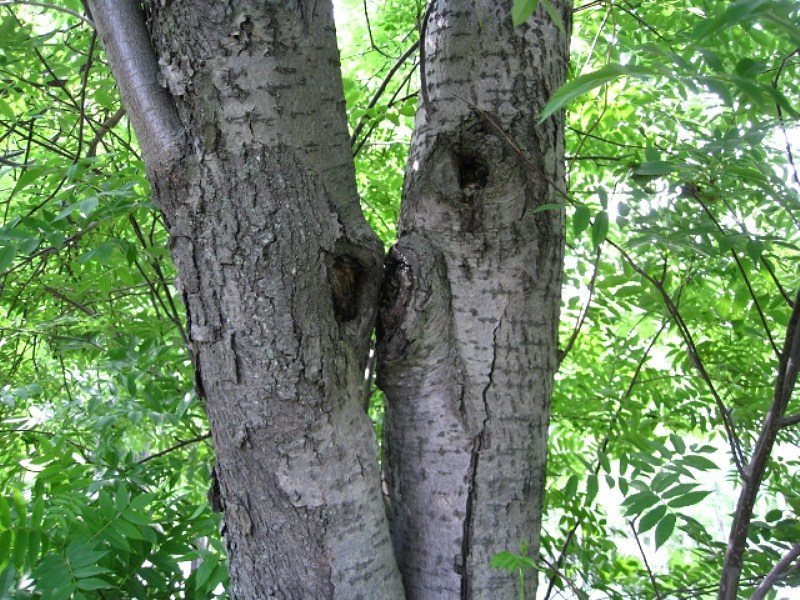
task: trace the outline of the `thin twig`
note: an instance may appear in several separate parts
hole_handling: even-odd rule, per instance
[[[794,425],[800,422],[800,414],[796,414],[789,417],[785,417],[781,422],[781,427],[783,428]]]
[[[567,355],[572,348],[582,327],[590,308],[596,285],[596,280],[598,273],[602,247],[600,245],[597,249],[591,277],[588,288],[588,297],[584,306],[583,306],[572,333],[564,349],[558,353],[558,361],[559,365]]]
[[[93,139],[89,143],[87,148],[86,157],[94,157],[97,152],[97,148],[105,135],[119,123],[125,113],[124,108],[119,108],[116,112],[107,118],[96,131]]]
[[[630,397],[639,379],[642,370],[654,346],[666,327],[668,321],[664,320],[661,324],[660,328],[653,337],[641,358],[638,362],[634,372],[622,398],[623,402]],[[585,513],[581,513],[578,517],[565,538],[553,570],[557,573],[563,563],[572,540],[583,521]],[[606,453],[611,439],[611,430],[616,424],[619,419],[621,410],[617,410],[608,426],[608,432],[601,443],[596,462],[592,473],[597,476],[601,467],[601,462],[598,456]],[[545,600],[549,600],[551,594],[555,584],[555,577],[551,577],[549,581],[547,590],[545,596]]]
[[[634,526],[633,521],[628,522],[641,555],[647,572],[656,598],[659,599],[662,597],[657,585],[657,583],[653,572],[649,564],[645,553]]]
[[[156,453],[147,456],[137,461],[137,464],[142,464],[156,458],[161,457],[183,447],[211,438],[211,432],[206,433],[187,440],[182,440],[170,447]]]
[[[70,15],[80,20],[93,27],[94,27],[94,23],[88,18],[86,16],[67,8],[43,2],[23,0],[4,0],[0,2],[0,6],[4,6],[25,5],[45,8]]]
[[[396,61],[390,69],[366,108],[367,112],[375,106],[396,73],[408,58],[416,51],[419,46],[419,40],[411,45]],[[356,126],[350,139],[350,146],[354,145],[367,120],[367,116],[365,113],[361,118]]]
[[[557,576],[564,580],[567,584],[570,587],[577,597],[581,598],[581,591],[576,582],[565,574],[549,561],[543,557],[540,556],[539,558],[547,567],[547,568],[553,572],[554,576]]]
[[[370,21],[368,8],[366,0],[363,0],[362,4],[363,4],[364,13],[366,24],[371,46],[373,50],[386,57],[392,58],[377,46],[374,40]]]
[[[73,306],[90,317],[96,317],[97,313],[92,309],[65,295],[58,290],[50,286],[44,286],[45,291],[46,291],[57,298]]]
[[[756,294],[752,287],[750,280],[735,248],[731,248],[730,252],[744,281],[761,321],[763,328],[776,357],[780,358],[780,351],[772,336],[768,322],[759,302]],[[721,234],[726,234],[725,230],[707,205],[702,199],[697,189],[693,186],[686,186],[687,191],[690,196],[700,204],[706,214]]]
[[[784,115],[780,104],[776,102],[775,106],[779,121],[781,130],[784,136],[788,163],[792,167],[793,178],[796,184],[800,187],[800,175],[798,175],[798,170],[794,160],[790,139],[786,127]],[[800,48],[794,51],[783,59],[777,70],[776,74],[772,82],[772,87],[777,91],[780,78],[787,62],[792,56],[800,54]],[[794,222],[796,226],[800,227],[800,224],[794,216],[790,212],[789,216]]]
[[[736,467],[743,479],[747,480],[747,475],[744,465],[744,456],[730,414],[705,367],[691,333],[680,312],[661,281],[657,280],[639,266],[622,247],[608,238],[606,242],[616,249],[635,271],[654,286],[661,296],[686,345],[691,362],[698,371],[708,387],[717,406]]]

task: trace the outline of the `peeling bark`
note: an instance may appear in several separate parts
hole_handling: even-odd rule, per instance
[[[514,30],[509,19],[511,2],[435,2],[426,22],[424,96],[420,104],[406,176],[398,242],[388,260],[378,327],[378,382],[387,397],[384,470],[389,492],[392,537],[409,598],[512,598],[516,592],[516,578],[488,566],[491,556],[503,550],[518,551],[522,543],[529,543],[532,556],[538,552],[551,386],[555,367],[563,240],[562,211],[531,212],[541,204],[559,202],[564,179],[562,115],[536,125],[536,116],[551,93],[565,80],[569,41],[541,9],[530,23]],[[556,3],[565,23],[570,24],[570,3]],[[526,597],[534,596],[536,577],[527,579]]]

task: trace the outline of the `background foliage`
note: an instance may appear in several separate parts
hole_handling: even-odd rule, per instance
[[[597,0],[576,7],[570,83],[555,95],[548,110],[568,109],[568,185],[562,200],[568,215],[568,244],[561,332],[562,357],[553,405],[546,526],[539,572],[543,598],[712,597],[716,593],[735,494],[742,482],[733,455],[746,463],[773,394],[777,365],[799,278],[800,182],[791,151],[796,152],[800,31],[796,2],[673,0],[650,2]],[[225,595],[224,552],[205,496],[212,457],[203,408],[192,390],[192,369],[162,221],[151,205],[137,149],[96,38],[79,0],[61,0],[56,7],[0,1],[0,365],[0,598],[206,598]],[[417,94],[417,23],[426,6],[415,0],[343,1],[337,5],[344,78],[358,182],[367,218],[388,246],[392,242]],[[745,592],[759,582],[800,537],[800,437],[797,423],[782,429],[765,478],[750,533],[743,578]],[[496,565],[515,577],[531,567],[517,547],[499,556]],[[370,410],[380,431],[381,394],[373,389]],[[517,19],[537,3],[517,2]],[[791,569],[782,586],[800,583]],[[800,414],[796,400],[786,414]]]

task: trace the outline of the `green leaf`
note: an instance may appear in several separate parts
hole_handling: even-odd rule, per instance
[[[17,247],[14,245],[7,245],[0,247],[0,273],[5,272],[12,265],[17,253]]]
[[[710,491],[699,491],[695,492],[691,492],[683,495],[677,496],[668,502],[668,505],[672,508],[679,508],[693,505],[698,503],[711,493]]]
[[[655,533],[655,538],[656,548],[660,548],[671,536],[675,528],[676,520],[676,516],[670,512],[661,519],[656,528]]]
[[[77,581],[77,587],[80,589],[89,591],[93,590],[106,589],[112,587],[110,583],[99,578],[87,578],[85,579],[81,579]]]
[[[12,495],[12,499],[16,515],[16,522],[19,527],[23,527],[27,525],[27,506],[25,498],[20,492],[15,490]]]
[[[124,482],[120,482],[117,487],[114,498],[116,511],[121,514],[128,507],[129,501],[129,493],[127,487]]]
[[[553,94],[544,107],[538,119],[540,123],[581,95],[593,89],[625,76],[647,77],[651,75],[650,70],[632,65],[610,64],[594,72],[579,77],[563,85]]]
[[[512,7],[512,24],[516,27],[526,22],[537,8],[539,0],[514,0]]]
[[[667,161],[658,160],[656,161],[646,161],[640,164],[632,170],[632,174],[636,176],[647,177],[658,177],[670,174],[671,173],[676,170],[675,165]]]
[[[13,564],[21,570],[25,566],[25,561],[28,551],[28,536],[29,532],[26,528],[22,528],[15,531],[13,546],[12,559]]]
[[[680,495],[683,495],[695,489],[699,484],[697,483],[685,483],[683,484],[679,484],[665,491],[661,494],[662,498],[669,498]]]
[[[578,479],[577,475],[572,475],[568,480],[565,486],[563,491],[565,498],[570,499],[576,496],[578,485]]]
[[[764,244],[759,240],[752,239],[748,239],[745,247],[745,251],[750,258],[755,262],[758,262],[763,252]]]
[[[686,446],[682,438],[675,434],[670,434],[670,440],[672,444],[675,449],[679,454],[683,454],[686,450]]]
[[[767,522],[772,523],[777,521],[781,519],[783,515],[783,511],[780,509],[772,509],[766,514],[765,519]],[[2,556],[2,552],[0,552],[0,556]]]
[[[490,566],[493,568],[501,569],[512,572],[516,571],[519,566],[519,561],[517,555],[508,551],[501,551],[493,556],[490,560]]]
[[[684,456],[681,461],[682,463],[699,470],[703,471],[716,469],[718,468],[716,464],[707,458],[697,455]]]
[[[217,559],[212,555],[207,555],[197,570],[195,585],[198,590],[202,590],[212,574],[218,563]]]
[[[5,530],[0,533],[0,566],[4,565],[10,555],[10,552],[13,535],[11,530]]]
[[[99,565],[88,565],[90,566],[83,567],[79,569],[75,569],[73,572],[74,577],[79,578],[86,578],[101,574],[107,573],[108,569]]]
[[[656,507],[643,516],[639,521],[638,533],[643,533],[653,528],[665,515],[667,511],[667,507],[663,504]]]
[[[577,238],[589,225],[591,216],[590,209],[584,205],[578,205],[575,209],[572,219],[573,232]]]
[[[35,565],[39,557],[39,553],[41,548],[42,532],[37,530],[31,530],[29,533],[27,545],[28,546],[27,553],[27,565]]]
[[[604,210],[599,212],[595,215],[595,219],[592,225],[592,242],[595,249],[597,249],[606,239],[609,228],[609,214]]]
[[[640,514],[646,509],[654,505],[659,502],[659,497],[650,491],[642,491],[627,497],[624,501],[624,503],[627,508],[626,514]]]
[[[605,473],[610,474],[611,472],[611,467],[609,459],[605,452],[600,452],[598,455],[598,462],[602,469]]]
[[[565,205],[556,203],[547,203],[539,206],[532,210],[530,214],[535,214],[539,212],[550,210],[556,210],[565,209],[566,207]]]
[[[83,540],[77,539],[71,542],[66,549],[65,554],[72,569],[79,569],[88,565],[94,565],[107,554],[107,551],[99,551],[95,550],[96,546],[95,542],[87,542]]]
[[[31,527],[36,530],[42,526],[43,518],[45,507],[45,503],[43,498],[39,495],[34,502],[31,514]]]
[[[10,506],[5,496],[0,495],[0,527],[7,529],[12,529],[12,519],[10,510]]]
[[[561,16],[550,0],[542,0],[542,2],[546,12],[559,31],[563,34],[566,34],[566,30],[565,25]]]
[[[1,98],[0,99],[0,116],[6,117],[9,121],[14,122],[16,119],[14,112],[10,105]]]
[[[586,504],[588,505],[592,503],[596,497],[598,492],[598,479],[596,475],[592,474],[587,477],[586,488]]]

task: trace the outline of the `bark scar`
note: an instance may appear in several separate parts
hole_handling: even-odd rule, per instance
[[[340,256],[335,259],[331,267],[331,291],[335,317],[339,323],[354,320],[358,314],[358,298],[363,274],[357,262],[352,258],[345,256]]]
[[[385,261],[385,272],[380,294],[379,315],[377,325],[377,333],[378,343],[385,347],[395,339],[401,331],[401,325],[412,301],[413,277],[411,266],[395,245],[390,251]]]

